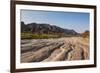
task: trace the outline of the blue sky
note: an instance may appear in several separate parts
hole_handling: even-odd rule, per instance
[[[24,24],[36,22],[37,23],[48,23],[49,24],[58,26],[62,28],[71,29],[75,30],[77,32],[84,32],[85,30],[89,30],[89,13],[75,12],[60,12],[56,11],[58,12],[54,11],[43,11],[29,10],[21,10],[21,21],[24,21],[26,23]]]

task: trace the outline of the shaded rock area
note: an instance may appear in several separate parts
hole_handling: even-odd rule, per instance
[[[42,62],[57,61],[65,61],[80,60],[85,60],[89,59],[89,40],[81,37],[67,37],[63,38],[49,39],[35,39],[25,40],[21,40],[21,61],[22,63],[33,62]]]

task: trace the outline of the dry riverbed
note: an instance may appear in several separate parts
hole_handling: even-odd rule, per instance
[[[89,40],[88,38],[76,37],[67,37],[65,38],[46,39],[37,39],[25,40],[21,40],[21,61],[22,63],[33,62],[42,62],[57,61],[64,61],[79,60],[84,60],[89,59]]]

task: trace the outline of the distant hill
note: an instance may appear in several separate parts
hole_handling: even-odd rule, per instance
[[[42,23],[40,24],[36,23],[32,23],[26,24],[23,22],[21,22],[21,32],[29,32],[33,33],[46,34],[56,34],[69,35],[78,35],[78,33],[76,31],[68,29],[64,29],[60,27],[53,25]]]
[[[85,32],[81,33],[81,36],[85,38],[85,37],[89,37],[89,31],[87,29]]]

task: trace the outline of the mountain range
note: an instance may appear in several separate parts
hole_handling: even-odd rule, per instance
[[[66,29],[59,27],[55,25],[48,24],[44,23],[31,23],[25,24],[22,20],[21,25],[21,32],[29,32],[33,33],[46,34],[58,34],[71,35],[76,35],[80,34],[78,33],[74,30],[70,29]]]

